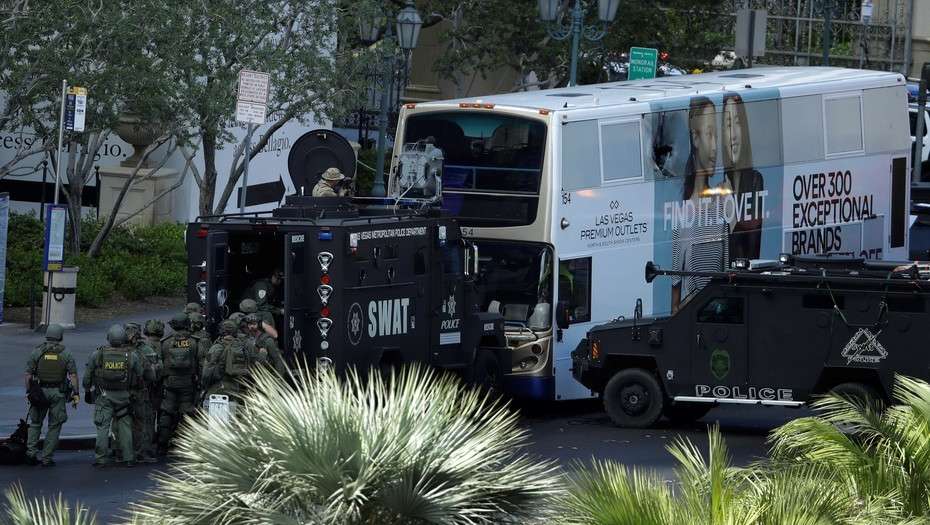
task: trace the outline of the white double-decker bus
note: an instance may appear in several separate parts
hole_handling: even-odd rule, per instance
[[[723,270],[737,259],[776,259],[779,254],[834,254],[870,258],[903,259],[907,257],[910,146],[905,79],[899,74],[832,68],[759,68],[747,70],[614,83],[406,105],[400,114],[394,159],[405,144],[428,140],[443,150],[443,209],[466,226],[466,234],[479,245],[482,308],[504,314],[511,357],[504,383],[514,395],[538,399],[588,398],[591,393],[572,379],[570,354],[589,328],[622,315],[631,316],[639,299],[645,316],[672,312],[704,284],[700,279],[660,280],[647,285],[642,272],[647,261],[679,270]]]

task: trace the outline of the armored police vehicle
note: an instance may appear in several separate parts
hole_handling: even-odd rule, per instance
[[[707,283],[669,317],[642,318],[639,300],[632,319],[618,319],[591,329],[573,353],[573,376],[603,399],[606,411],[617,426],[650,427],[663,414],[673,420],[697,420],[718,404],[798,406],[830,390],[861,398],[889,399],[896,373],[927,379],[929,360],[920,347],[925,339],[930,281],[930,268],[916,264],[850,259],[782,256],[778,262],[738,260],[728,272],[667,272],[648,262],[646,269],[647,282],[661,275]]]
[[[430,168],[430,159],[418,159],[428,148],[412,151],[409,167],[414,173],[392,198],[372,199],[341,197],[314,198],[301,195],[287,195],[284,205],[268,213],[231,214],[200,218],[187,227],[189,267],[188,298],[202,304],[211,330],[237,309],[257,281],[279,274],[281,283],[261,295],[275,320],[279,346],[292,364],[308,363],[343,371],[350,365],[362,370],[416,361],[463,372],[467,379],[480,383],[495,384],[500,376],[501,352],[506,349],[501,314],[477,311],[475,277],[478,258],[477,247],[463,239],[457,220],[441,216],[434,204],[439,201],[440,173]],[[312,188],[313,180],[296,187]]]

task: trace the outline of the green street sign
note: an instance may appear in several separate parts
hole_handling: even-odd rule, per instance
[[[628,80],[650,79],[655,78],[657,67],[658,53],[657,49],[636,47],[631,47],[629,55]]]

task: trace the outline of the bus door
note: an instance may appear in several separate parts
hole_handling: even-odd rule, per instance
[[[198,288],[205,288],[206,302],[206,320],[208,325],[217,326],[229,315],[227,303],[228,293],[229,256],[228,251],[228,232],[210,230],[207,236],[206,261],[206,279],[197,284]]]
[[[313,349],[308,349],[309,338],[314,339],[311,332],[309,311],[310,303],[310,295],[308,274],[307,237],[305,233],[292,233],[286,234],[284,250],[284,312],[284,329],[280,339],[281,346],[288,358],[294,357],[308,351],[313,356]]]
[[[571,399],[591,397],[591,391],[574,380],[571,374],[572,364],[570,354],[592,326],[592,256],[568,259],[560,259],[558,264],[556,316],[557,330],[555,336],[553,359],[556,387],[556,399]]]
[[[701,305],[698,305],[692,342],[692,376],[696,397],[730,398],[737,399],[747,397],[747,357],[746,302],[745,297],[712,296]]]

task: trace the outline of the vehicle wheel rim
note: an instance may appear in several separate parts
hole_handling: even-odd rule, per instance
[[[650,401],[648,392],[641,384],[632,384],[625,387],[621,391],[621,408],[627,415],[636,416],[642,414],[649,407]]]

